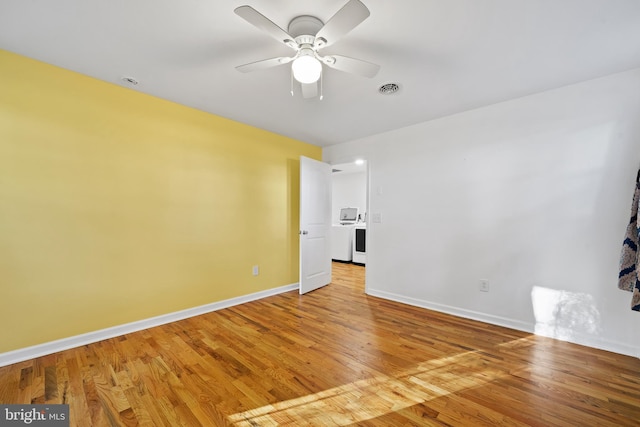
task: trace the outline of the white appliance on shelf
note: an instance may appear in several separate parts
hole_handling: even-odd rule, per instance
[[[366,264],[366,224],[361,224],[354,225],[353,230],[353,243],[352,245],[353,249],[352,262],[358,264]]]
[[[341,208],[340,213],[339,221],[341,225],[351,225],[356,224],[358,217],[358,208],[346,207],[345,208]]]

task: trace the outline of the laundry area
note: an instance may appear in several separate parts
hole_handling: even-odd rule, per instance
[[[332,166],[332,227],[331,256],[334,261],[347,262],[362,265],[366,265],[366,228],[367,214],[366,210],[367,204],[367,167],[365,161],[336,165]]]

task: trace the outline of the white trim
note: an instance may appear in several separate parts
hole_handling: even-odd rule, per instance
[[[534,329],[533,325],[520,321],[492,315],[442,304],[413,298],[378,290],[369,289],[369,295],[398,302],[460,317],[479,321],[522,331],[533,333]]]
[[[293,290],[297,290],[299,285],[295,283],[242,296],[170,313],[121,325],[49,342],[12,351],[0,353],[0,367],[88,344],[161,325],[177,321],[264,298]]]
[[[536,329],[534,324],[517,320],[474,311],[423,300],[413,298],[378,290],[368,289],[366,293],[372,296],[444,313],[460,317],[479,321],[551,338],[569,342],[585,346],[621,354],[630,356],[640,358],[640,354],[637,347],[618,342],[607,340],[600,337],[583,334],[576,334],[566,339],[554,336],[544,334],[536,333]]]

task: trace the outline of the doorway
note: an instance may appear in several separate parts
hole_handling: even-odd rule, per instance
[[[353,264],[364,270],[367,262],[366,247],[368,196],[368,165],[364,159],[351,162],[332,165],[332,206],[331,210],[332,224],[332,259],[334,263],[346,263]],[[351,215],[354,209],[358,211],[353,222]],[[341,214],[348,213],[349,218],[341,218]],[[345,269],[335,269],[337,275]]]

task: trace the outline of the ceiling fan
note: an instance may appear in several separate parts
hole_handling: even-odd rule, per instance
[[[302,97],[307,98],[312,98],[318,95],[318,82],[320,82],[320,99],[322,99],[322,64],[334,69],[370,78],[374,77],[380,68],[377,64],[341,55],[331,55],[323,56],[318,53],[319,50],[334,43],[356,27],[370,15],[368,8],[359,0],[350,0],[325,23],[316,17],[307,15],[298,16],[291,20],[286,31],[250,6],[246,5],[238,7],[233,11],[240,17],[280,42],[295,50],[295,54],[290,57],[277,57],[244,64],[236,67],[237,70],[244,73],[286,64],[292,63],[292,96],[293,94],[293,78],[301,84]]]

